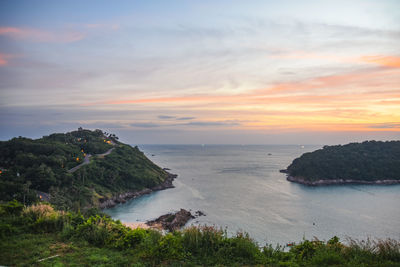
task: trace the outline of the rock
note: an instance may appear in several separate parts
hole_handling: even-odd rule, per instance
[[[195,217],[205,216],[207,215],[203,212],[199,210],[195,212]]]
[[[174,188],[173,181],[177,176],[178,175],[174,174],[168,173],[168,175],[166,179],[160,184],[151,188],[145,188],[141,190],[135,191],[130,191],[123,193],[120,194],[109,199],[106,197],[101,198],[100,197],[98,206],[100,209],[111,208],[115,206],[120,203],[126,203],[128,200],[139,197],[143,195],[149,194],[152,192],[166,189],[170,188]]]
[[[188,211],[184,209],[180,209],[180,211],[173,213],[166,214],[159,217],[157,219],[146,222],[146,224],[152,227],[159,227],[165,230],[172,231],[177,230],[184,226],[189,220],[194,218],[194,216]]]

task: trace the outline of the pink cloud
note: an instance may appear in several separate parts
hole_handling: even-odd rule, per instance
[[[0,53],[0,67],[3,66],[5,66],[9,64],[9,59],[17,57],[17,56],[12,54],[8,54]]]
[[[77,31],[48,31],[31,28],[7,27],[0,27],[0,35],[8,36],[11,38],[30,41],[35,42],[39,42],[62,43],[69,43],[78,41],[84,39],[86,35],[85,33]]]

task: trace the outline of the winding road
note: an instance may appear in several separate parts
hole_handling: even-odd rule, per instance
[[[92,156],[91,154],[87,154],[84,159],[83,163],[82,163],[67,171],[69,173],[73,173],[79,169],[83,166],[88,164],[90,163],[90,159]],[[110,154],[115,148],[114,146],[113,148],[112,148],[108,150],[104,153],[100,154],[95,154],[95,156],[99,157],[103,157]]]

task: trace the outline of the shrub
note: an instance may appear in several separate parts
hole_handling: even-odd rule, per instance
[[[40,217],[32,224],[32,226],[33,230],[37,232],[55,232],[59,231],[63,228],[64,222],[63,217],[61,216],[57,213],[52,213],[46,216]]]
[[[63,227],[65,219],[64,213],[61,211],[55,211],[51,205],[39,203],[41,204],[34,205],[27,207],[23,210],[23,216],[32,222],[30,226],[35,232],[51,232],[60,231]]]
[[[3,204],[1,206],[1,212],[0,214],[3,213],[6,215],[20,215],[24,207],[21,203],[14,199],[14,200],[7,202],[9,203]]]
[[[4,223],[0,222],[0,238],[4,238],[5,237],[13,234],[17,232],[17,228],[10,224],[6,223]]]
[[[39,218],[43,218],[48,217],[56,213],[53,208],[53,207],[47,204],[36,204],[38,205],[33,205],[25,208],[23,211],[23,215],[30,218],[34,221],[38,220]]]
[[[111,235],[109,231],[108,231],[106,227],[106,223],[107,223],[103,217],[97,216],[95,217],[91,217],[82,224],[78,225],[76,233],[77,236],[85,240],[94,245],[102,247],[103,246],[107,244],[109,240]]]
[[[140,244],[145,238],[147,234],[146,230],[139,228],[137,228],[133,230],[129,230],[123,237],[123,241],[121,246],[124,247],[133,248]]]
[[[322,244],[322,242],[317,240],[312,241],[306,240],[302,240],[304,241],[299,244],[294,246],[290,249],[290,252],[294,253],[299,260],[306,260],[312,258],[312,257],[319,246],[320,247]]]
[[[233,262],[247,264],[253,264],[260,263],[262,259],[262,254],[257,244],[251,239],[247,233],[238,232],[236,236],[225,240],[225,244],[218,252],[220,257],[227,260],[226,263]]]
[[[62,230],[60,234],[60,235],[63,240],[67,240],[71,238],[75,233],[75,228],[69,223],[64,223]]]
[[[316,251],[310,262],[311,262],[312,266],[328,266],[335,265],[337,266],[342,264],[344,260],[340,252],[334,250],[329,248],[330,247],[324,247],[317,250]]]
[[[155,252],[156,253],[155,255],[158,260],[179,260],[184,258],[183,248],[182,243],[182,238],[180,233],[179,232],[175,232],[173,233],[169,233],[162,237],[159,242],[158,246]]]
[[[394,261],[395,262],[400,262],[400,242],[390,238],[388,239],[375,241],[375,245],[377,249],[378,253],[378,255],[381,259]]]
[[[210,226],[202,226],[200,227],[191,227],[184,230],[183,231],[182,241],[184,246],[187,251],[194,255],[199,256],[207,256],[205,255],[211,256],[215,254],[222,246],[226,237],[226,233],[220,229],[215,228]]]

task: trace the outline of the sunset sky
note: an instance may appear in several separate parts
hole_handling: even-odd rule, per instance
[[[0,140],[6,140],[15,136],[25,136],[35,138],[55,132],[65,132],[81,127],[91,129],[99,128],[116,134],[125,142],[136,144],[168,143],[177,144],[333,144],[374,139],[379,140],[400,139],[400,0],[270,1],[69,1],[5,1],[0,1]]]

